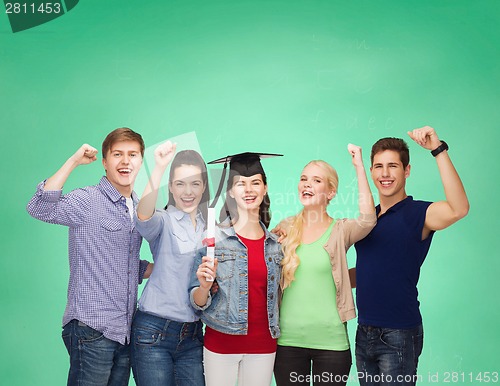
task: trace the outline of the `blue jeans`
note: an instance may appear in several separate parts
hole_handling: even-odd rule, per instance
[[[423,345],[423,327],[421,325],[412,329],[398,329],[382,328],[363,325],[358,325],[356,336],[356,347],[355,351],[358,377],[361,386],[386,385],[396,386],[397,385],[415,385],[418,379],[417,372],[418,359],[422,351]]]
[[[129,381],[130,373],[130,354],[128,345],[124,346],[103,336],[103,334],[74,319],[63,327],[62,336],[65,345],[70,357],[70,367],[67,386],[127,386]]]
[[[203,334],[201,321],[190,323],[178,322],[158,317],[141,311],[137,311],[132,324],[131,343],[132,368],[136,384],[140,386],[171,386],[205,386],[203,368]]]

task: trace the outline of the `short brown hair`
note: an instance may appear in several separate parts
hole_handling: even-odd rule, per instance
[[[378,140],[372,147],[371,152],[371,165],[373,165],[374,156],[379,153],[387,150],[391,150],[399,153],[401,161],[405,169],[408,165],[410,160],[409,149],[407,143],[403,139],[391,137],[387,137]]]
[[[135,141],[139,143],[141,151],[141,156],[144,156],[145,145],[141,135],[128,128],[118,128],[109,133],[105,139],[102,144],[102,157],[106,159],[107,153],[116,142],[127,141]]]

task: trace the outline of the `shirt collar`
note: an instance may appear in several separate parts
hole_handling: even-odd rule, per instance
[[[169,214],[173,215],[176,220],[179,221],[186,216],[189,216],[189,214],[181,210],[180,210],[173,205],[169,205],[166,210]],[[198,209],[196,216],[196,218],[197,222],[202,221],[204,221],[201,213]]]
[[[106,195],[110,198],[112,202],[116,203],[117,202],[123,197],[121,193],[117,191],[117,190],[109,181],[106,176],[103,176],[100,181],[98,185]],[[135,205],[138,201],[138,197],[135,192],[136,191],[132,191],[131,197]]]
[[[412,201],[413,201],[413,197],[411,195],[409,196],[408,196],[402,200],[390,207],[384,214],[390,212],[395,212],[402,208]],[[378,216],[381,210],[380,204],[376,206],[376,212],[377,216]]]
[[[232,237],[237,237],[236,233],[233,226],[230,226],[230,222],[228,218],[219,225],[219,229],[229,237],[234,236]],[[260,222],[261,226],[264,231],[266,240],[270,238],[276,240],[278,239],[278,236],[270,232],[269,231],[262,222],[261,220]]]

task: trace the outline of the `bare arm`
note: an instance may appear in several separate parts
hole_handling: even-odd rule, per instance
[[[425,238],[429,235],[430,231],[444,229],[466,216],[469,210],[469,202],[464,188],[460,178],[451,160],[446,149],[435,157],[444,189],[446,200],[432,203],[427,210],[423,234],[422,237]],[[436,149],[441,143],[433,127],[426,126],[407,133],[414,141],[425,149],[430,150]]]
[[[71,156],[55,174],[46,180],[43,190],[48,191],[52,191],[61,190],[66,182],[69,176],[76,167],[80,165],[89,164],[96,161],[97,150],[88,144],[84,144]]]
[[[365,169],[362,158],[362,152],[361,147],[350,144],[348,146],[348,150],[352,157],[352,162],[355,168],[358,182],[358,204],[360,213],[365,214],[375,214],[375,210],[373,197],[370,189]]]
[[[146,270],[144,274],[143,279],[148,279],[151,275],[153,271],[154,265],[154,263],[149,263],[147,266]]]
[[[176,148],[176,144],[172,144],[170,140],[158,146],[155,150],[155,166],[148,181],[148,182],[136,209],[139,220],[144,221],[150,219],[154,213],[159,190],[162,177],[168,165],[171,161],[175,153]]]
[[[356,288],[356,267],[353,267],[348,270],[349,277],[351,285],[351,288]]]

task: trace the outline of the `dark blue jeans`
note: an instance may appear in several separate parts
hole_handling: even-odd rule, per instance
[[[133,321],[131,339],[131,346],[132,368],[136,384],[140,386],[205,386],[203,368],[203,334],[201,321],[190,323],[183,323],[161,318],[141,311],[137,311]]]
[[[65,345],[70,356],[70,367],[67,386],[127,386],[129,381],[130,373],[130,356],[129,347],[104,337],[102,333],[95,330],[82,323],[77,320],[73,320],[63,327],[62,337]]]
[[[423,327],[421,325],[412,329],[396,329],[382,328],[363,325],[358,325],[356,337],[356,347],[355,351],[358,377],[361,386],[388,385],[394,386],[405,385],[415,385],[418,379],[417,372],[418,359],[422,351],[423,345]]]

